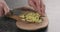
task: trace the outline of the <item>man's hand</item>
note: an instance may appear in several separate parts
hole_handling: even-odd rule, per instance
[[[4,0],[0,0],[0,16],[5,15],[9,12],[9,9],[5,1]]]
[[[33,7],[37,12],[43,16],[45,16],[45,6],[42,1],[43,0],[28,0],[29,5]]]

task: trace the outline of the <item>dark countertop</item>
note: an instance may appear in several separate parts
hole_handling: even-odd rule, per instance
[[[16,20],[9,18],[5,17],[1,17],[3,18],[0,18],[0,32],[47,32],[47,27],[45,28],[34,31],[30,31],[19,29],[17,28],[15,24],[16,22]]]

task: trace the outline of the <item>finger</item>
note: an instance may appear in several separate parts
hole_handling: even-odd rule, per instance
[[[36,1],[36,5],[39,12],[40,10],[40,0],[37,1],[35,0]]]
[[[29,0],[28,2],[30,6],[31,6],[35,9],[33,10],[36,10],[36,6],[33,0]]]
[[[1,6],[0,7],[0,16],[4,15],[3,14],[3,10]]]
[[[0,1],[0,16],[3,16],[4,12],[3,7],[3,5]]]
[[[42,5],[42,9],[41,7],[42,13],[45,13],[45,5]]]
[[[40,6],[40,0],[32,0],[35,1],[37,9],[36,7],[36,9],[41,15]]]
[[[4,5],[5,16],[9,11],[9,8],[6,3],[7,2],[3,3]]]
[[[41,5],[40,9],[41,7],[42,16],[46,15],[45,14],[45,6],[42,1],[43,0],[41,0],[41,4],[40,7]]]

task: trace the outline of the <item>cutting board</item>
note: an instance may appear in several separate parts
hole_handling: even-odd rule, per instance
[[[12,12],[7,13],[7,17],[14,18],[12,19],[18,20],[16,22],[16,26],[21,29],[28,30],[34,30],[41,29],[48,26],[48,19],[46,14],[44,17],[42,17],[44,21],[41,21],[43,22],[38,24],[36,23],[30,23],[22,21],[20,17],[18,17],[19,15],[28,11],[31,11],[36,12],[36,11],[31,10],[33,9],[29,9],[24,7],[22,8],[17,8],[10,11]]]

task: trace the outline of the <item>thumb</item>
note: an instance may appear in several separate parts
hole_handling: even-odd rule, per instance
[[[3,3],[4,4],[4,8],[5,14],[6,15],[9,11],[10,10],[7,4],[5,3],[7,2]]]
[[[4,7],[5,15],[9,12],[9,8],[6,6]]]
[[[0,16],[3,16],[4,15],[4,11],[2,3],[0,3]]]

